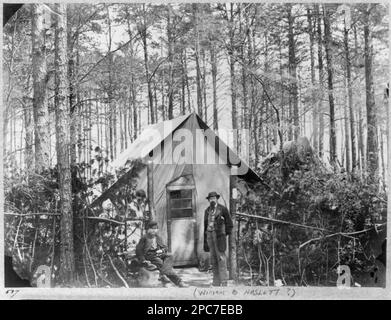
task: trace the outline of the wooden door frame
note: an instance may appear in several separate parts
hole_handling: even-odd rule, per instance
[[[194,249],[195,258],[198,262],[198,255],[197,251],[198,239],[197,232],[198,228],[197,223],[197,214],[195,192],[196,189],[194,185],[172,186],[166,185],[166,200],[167,234],[167,241],[168,249],[171,253],[172,246],[171,241],[171,225],[172,217],[171,219],[170,196],[170,191],[183,190],[192,190],[192,208],[193,214],[192,218],[178,218],[174,220],[181,219],[188,219],[194,221],[194,226],[193,231],[194,235],[194,246],[193,251]]]

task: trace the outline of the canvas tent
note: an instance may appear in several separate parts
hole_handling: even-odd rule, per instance
[[[206,198],[209,191],[216,191],[221,195],[220,202],[229,208],[230,184],[230,174],[232,174],[232,165],[236,164],[240,169],[237,176],[244,182],[259,179],[255,172],[228,147],[202,120],[195,112],[150,126],[111,164],[116,168],[124,167],[131,160],[139,159],[143,162],[152,161],[153,165],[153,202],[156,214],[156,219],[159,225],[160,234],[174,256],[175,265],[196,265],[206,258],[206,254],[203,250],[203,224],[204,212],[208,205]],[[147,168],[143,167],[139,174],[137,188],[147,190]],[[119,186],[115,183],[103,193],[95,203],[105,201],[113,190]],[[126,174],[121,177],[122,181],[126,180]]]

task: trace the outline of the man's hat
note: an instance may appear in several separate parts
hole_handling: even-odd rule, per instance
[[[220,196],[217,192],[213,191],[214,192],[209,192],[208,196],[205,198],[209,200],[210,197],[216,197],[218,199]]]
[[[146,198],[146,194],[144,190],[142,189],[140,189],[136,191],[135,195],[139,197]]]
[[[155,221],[149,221],[146,226],[146,230],[156,227],[158,227],[158,223]]]

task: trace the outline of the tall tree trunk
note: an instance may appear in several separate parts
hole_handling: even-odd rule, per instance
[[[145,74],[147,86],[148,100],[149,105],[150,121],[153,125],[156,121],[155,116],[155,111],[153,103],[153,94],[152,90],[151,83],[149,68],[149,58],[148,51],[147,36],[148,32],[146,18],[147,13],[145,8],[145,4],[143,4],[143,22],[139,27],[139,33],[141,37],[144,51],[144,60]]]
[[[377,180],[378,162],[378,147],[377,126],[376,111],[373,80],[372,61],[372,50],[373,52],[369,18],[372,5],[369,3],[364,17],[364,52],[365,74],[366,102],[367,124],[367,165],[369,177],[373,178],[373,182]]]
[[[256,95],[253,76],[248,78],[248,84],[250,95],[250,106],[244,110],[244,128],[250,130],[252,127],[252,123],[257,121],[257,117],[255,116],[252,122],[251,120],[251,119],[256,111],[255,108],[255,103]],[[246,36],[247,40],[247,52],[248,66],[252,71],[254,64],[255,58],[254,49],[255,45],[254,44],[254,38],[255,28],[253,28],[249,21],[249,12],[246,12],[246,18],[247,32]],[[258,141],[258,136],[254,143],[254,154],[257,148],[255,145]],[[266,43],[265,45],[267,53],[267,35],[265,31],[265,39]],[[256,163],[259,155],[255,154],[255,161]],[[267,66],[266,57],[265,58],[265,67]],[[255,14],[257,14],[257,10],[255,6]]]
[[[117,106],[115,98],[114,99],[113,94],[110,100],[112,119],[113,137],[113,142],[112,140],[113,146],[113,158],[115,159],[117,156],[117,140],[118,142],[117,135]]]
[[[116,158],[117,152],[117,104],[115,100],[114,93],[114,84],[113,75],[114,57],[112,51],[111,53],[112,47],[112,32],[111,19],[109,9],[107,5],[108,29],[109,42],[108,45],[108,65],[109,69],[108,71],[109,81],[107,93],[108,95],[108,100],[110,111],[110,129],[109,127],[110,133],[110,157],[112,161]]]
[[[133,140],[133,115],[132,94],[132,90],[133,89],[129,88],[128,105],[127,127],[127,133],[126,140],[130,139],[129,140],[129,145]]]
[[[269,86],[266,82],[262,91],[261,107],[261,111],[263,111],[266,118],[271,117],[272,111],[270,104],[265,93],[269,92]],[[269,153],[271,149],[271,144],[273,145],[276,143],[274,142],[275,128],[271,129],[269,126],[265,126],[266,136],[266,145],[267,153]],[[269,69],[269,50],[267,38],[267,30],[265,30],[264,35],[265,40],[264,49],[264,69],[266,74],[269,74],[270,70]],[[255,106],[252,106],[252,112],[254,112]],[[279,127],[279,121],[277,121],[277,127]],[[254,133],[256,133],[256,129],[253,129]],[[252,62],[256,60],[253,57]],[[271,134],[273,138],[270,137],[270,133]],[[255,159],[258,161],[258,158]]]
[[[109,112],[107,104],[104,100],[106,99],[102,99],[104,104],[104,123],[105,141],[105,147],[106,157],[109,158],[110,156],[110,145],[109,140],[110,142],[109,135],[109,128],[110,124],[109,119]]]
[[[232,114],[232,125],[233,129],[237,129],[238,128],[237,121],[237,116],[236,97],[236,85],[235,80],[236,82],[235,69],[235,64],[234,59],[232,56],[230,59],[230,68],[231,88],[231,94]]]
[[[14,107],[12,111],[12,116],[11,121],[12,119],[11,125],[12,133],[11,146],[11,150],[12,154],[14,154],[16,161],[16,154],[17,150],[16,141],[16,115],[17,113]],[[49,136],[49,131],[48,134]]]
[[[161,95],[161,112],[163,116],[163,120],[165,117],[165,76],[164,78],[165,73],[163,69],[161,72],[161,89],[160,87]],[[168,89],[169,91],[170,89],[170,84]],[[170,109],[169,107],[168,109]]]
[[[173,119],[173,107],[174,87],[173,89],[174,81],[174,76],[173,74],[174,70],[173,49],[173,43],[172,24],[171,10],[170,4],[168,4],[167,27],[167,35],[168,57],[169,67],[168,74],[169,78],[168,81],[169,85],[168,90],[168,119]],[[163,105],[163,111],[164,109],[164,103]]]
[[[389,100],[389,83],[388,83],[384,93],[384,104],[386,109],[387,127],[386,133],[387,135],[387,148],[388,152],[387,161],[387,170],[388,174],[387,183],[389,190],[391,190],[391,139],[390,135],[391,127],[391,114]]]
[[[350,172],[350,154],[351,156],[350,150],[350,146],[349,127],[349,123],[350,123],[349,119],[348,110],[348,106],[346,106],[346,103],[348,99],[345,99],[344,112],[344,126],[345,138],[344,136],[345,144],[345,152],[346,164],[345,166],[348,173]]]
[[[76,80],[75,73],[75,57],[73,35],[77,38],[74,42],[78,42],[78,33],[72,34],[72,25],[68,18],[67,29],[67,35],[68,57],[68,69],[69,91],[69,97],[70,121],[70,135],[71,143],[70,152],[71,162],[71,166],[75,165],[77,160],[77,155],[76,151],[77,141],[76,123],[77,118],[75,110],[77,108],[76,103],[76,95],[75,91],[77,90],[75,86]]]
[[[242,62],[241,73],[242,73],[241,77],[242,87],[242,103],[243,101],[242,110],[243,114],[242,118],[244,123],[240,126],[243,128],[248,128],[248,121],[249,117],[248,110],[248,98],[247,81],[247,77],[246,66],[247,64],[245,56],[245,47],[246,46],[242,45],[240,51],[241,58]]]
[[[214,43],[211,43],[210,51],[211,59],[211,66],[212,84],[213,104],[213,128],[214,130],[218,130],[218,120],[217,99],[217,65],[216,52],[216,48]]]
[[[384,140],[383,129],[381,128],[380,127],[378,131],[380,146],[380,152],[381,170],[382,168],[381,174],[382,182],[384,190],[386,190],[386,179],[387,181],[386,174],[386,167],[384,155]]]
[[[25,94],[23,97],[23,117],[25,130],[25,146],[24,161],[25,167],[29,172],[34,166],[34,155],[33,151],[34,139],[34,127],[33,116],[31,108],[29,108],[30,96],[31,91],[30,86],[31,76],[28,75],[25,90]]]
[[[279,65],[279,68],[280,84],[279,88],[281,96],[280,98],[281,118],[284,122],[284,128],[280,129],[286,131],[286,108],[284,108],[285,104],[285,83],[283,74],[284,68],[284,61],[282,53],[282,42],[280,38],[278,41]]]
[[[232,129],[237,129],[238,127],[237,119],[238,115],[237,113],[236,98],[236,87],[235,64],[235,57],[234,59],[235,52],[235,48],[234,21],[234,3],[230,3],[230,19],[229,24],[230,22],[229,31],[229,53],[228,51],[229,57],[230,72],[231,94],[231,103],[232,109],[231,113],[232,121]],[[236,143],[234,147],[236,150]]]
[[[323,5],[324,23],[325,46],[326,52],[327,69],[328,77],[328,92],[329,106],[330,128],[329,144],[330,152],[330,163],[335,166],[336,162],[336,135],[335,112],[333,86],[333,59],[331,49],[331,43],[330,18],[330,14],[327,5]]]
[[[263,117],[262,111],[258,112],[256,105],[257,98],[257,94],[256,87],[254,82],[254,78],[251,76],[249,79],[249,91],[251,92],[250,97],[250,108],[247,108],[247,114],[245,114],[245,129],[247,129],[254,132],[254,148],[250,148],[250,154],[253,153],[254,155],[255,166],[257,166],[259,159],[259,132],[261,132],[261,121],[257,120]],[[256,49],[255,39],[256,27],[252,28],[248,22],[249,28],[247,34],[247,42],[248,60],[249,68],[253,70],[256,59]],[[258,11],[257,6],[255,6],[254,11],[254,15],[257,15]],[[265,60],[265,68],[267,68],[266,58]],[[267,37],[266,33],[264,37]]]
[[[35,127],[35,168],[38,173],[47,168],[48,168],[50,155],[49,154],[48,113],[46,90],[47,88],[47,80],[46,49],[44,18],[44,8],[43,4],[32,4],[32,50],[33,82],[33,112]]]
[[[292,100],[291,93],[290,95],[291,90],[289,88],[288,102],[289,106],[288,104],[288,139],[289,141],[293,140],[293,128],[292,121],[293,117]]]
[[[319,125],[319,140],[318,144],[319,152],[319,157],[322,158],[324,150],[324,117],[323,112],[324,114],[323,105],[323,83],[324,79],[323,64],[323,52],[322,48],[323,46],[321,25],[322,19],[319,8],[319,4],[315,4],[315,12],[317,16],[317,29],[318,51],[318,58],[319,80],[319,94],[318,103]]]
[[[114,153],[114,123],[115,125],[114,118],[114,107],[113,99],[112,95],[111,90],[110,88],[108,94],[109,115],[108,122],[109,140],[110,160],[113,161],[115,156]],[[111,80],[112,79],[109,79],[109,83]]]
[[[287,3],[288,27],[288,37],[289,65],[290,87],[290,92],[292,100],[293,108],[293,126],[294,126],[293,130],[294,140],[298,139],[300,132],[299,121],[298,98],[297,73],[296,48],[294,34],[294,27],[295,19],[292,15],[292,5]]]
[[[123,109],[125,109],[121,106],[120,105],[118,110],[119,112],[119,129],[120,147],[120,151],[121,153],[124,149],[124,135],[123,120],[124,116],[123,113]]]
[[[96,90],[93,91],[93,92],[95,100],[95,111],[97,131],[97,145],[100,149],[101,147],[101,138],[102,136],[101,131],[101,127],[100,120],[101,122],[100,113],[99,103],[96,94]]]
[[[194,51],[196,66],[196,76],[197,98],[197,110],[198,114],[202,119],[203,117],[203,113],[202,92],[201,80],[202,74],[201,76],[200,59],[200,50],[199,45],[200,47],[199,34],[199,21],[198,8],[199,4],[193,4],[193,8],[195,24],[195,53]]]
[[[312,117],[312,125],[313,129],[312,142],[313,148],[317,154],[319,150],[318,144],[319,140],[319,123],[318,119],[319,115],[318,105],[316,101],[315,92],[316,83],[315,76],[315,62],[314,51],[315,35],[314,37],[315,29],[313,23],[313,15],[310,9],[311,8],[307,8],[308,32],[310,40],[310,60],[311,84],[312,88],[311,93]]]
[[[345,168],[345,164],[346,148],[346,144],[344,143],[346,130],[345,130],[346,128],[342,122],[339,129],[340,130],[335,130],[340,133],[340,139],[341,143],[340,146],[341,162],[337,157],[337,161],[341,168]],[[346,108],[344,105],[344,115],[346,115]]]
[[[197,52],[195,56],[196,64],[196,76],[197,96],[197,110],[200,117],[203,118],[203,109],[202,96],[201,77],[201,73],[199,61],[199,56]]]
[[[31,110],[27,106],[27,100],[29,99],[25,99],[26,102],[24,108],[24,125],[26,130],[25,137],[25,166],[27,170],[31,169],[34,163],[34,155],[33,151],[34,137],[34,127],[33,118]]]
[[[134,68],[133,64],[134,58],[134,51],[133,38],[132,31],[130,23],[130,14],[126,8],[127,18],[127,30],[129,38],[129,49],[130,61],[129,65],[130,69],[129,71],[130,75],[130,87],[129,94],[130,106],[133,112],[129,111],[129,115],[133,120],[133,125],[130,118],[129,121],[130,126],[133,126],[133,130],[129,130],[129,135],[134,141],[137,137],[138,133],[137,129],[138,119],[138,114],[136,102],[135,84],[134,73]]]
[[[207,99],[206,79],[207,75],[206,66],[206,53],[205,49],[202,49],[201,52],[203,66],[202,69],[202,86],[203,102],[204,109],[203,111],[205,124],[206,123],[208,124]]]
[[[346,22],[345,20],[344,31],[344,43],[345,51],[346,69],[348,101],[348,106],[350,122],[350,138],[351,148],[352,168],[352,172],[354,172],[357,165],[356,139],[355,128],[355,124],[353,108],[353,94],[351,70],[350,50],[349,47],[349,31],[347,28]]]
[[[183,50],[182,48],[180,56],[181,62],[181,113],[182,115],[186,114],[186,77],[185,72],[184,59]]]
[[[115,113],[115,109],[114,111],[115,106],[113,94],[113,90],[112,67],[114,62],[113,58],[113,54],[111,53],[112,43],[112,34],[111,21],[109,9],[107,5],[106,10],[107,8],[108,34],[108,71],[107,69],[108,75],[108,83],[107,94],[109,109],[109,129],[108,127],[109,133],[109,140],[110,160],[113,161],[115,157],[115,152],[114,148],[115,140],[114,136],[115,132],[115,119],[114,121]]]
[[[252,131],[254,136],[253,143],[252,147],[250,138],[250,155],[253,154],[254,156],[254,167],[257,168],[260,161],[261,152],[260,149],[260,140],[262,140],[262,120],[264,109],[258,110],[256,103],[257,101],[257,90],[253,76],[250,78],[249,84],[251,89],[250,106],[249,116],[248,123],[248,129],[251,135]],[[257,60],[255,38],[256,31],[254,27],[247,36],[248,42],[248,54],[249,64],[252,69],[256,60]],[[255,16],[257,13],[257,7],[255,7]]]
[[[110,160],[113,161],[115,157],[114,145],[115,141],[114,137],[114,133],[115,127],[114,129],[115,124],[114,117],[114,106],[113,95],[110,87],[107,94],[108,95],[109,115],[108,122],[109,128],[108,126],[109,134],[109,144],[110,156]],[[111,77],[109,73],[109,83],[111,83]]]
[[[124,145],[124,149],[127,149],[128,145],[128,123],[127,125],[129,107],[127,103],[129,97],[125,96],[124,106],[123,111],[123,133]]]
[[[77,86],[74,91],[74,95],[76,96],[75,105],[71,110],[70,113],[71,121],[71,135],[70,140],[71,138],[71,144],[73,143],[73,139],[75,139],[76,145],[77,148],[80,149],[82,148],[82,142],[80,139],[81,133],[74,132],[73,130],[77,131],[76,128],[80,128],[81,124],[80,125],[81,118],[77,116],[80,114],[79,109],[80,108],[82,103],[80,89],[79,91]],[[80,66],[80,54],[78,50],[76,52],[76,61],[75,70],[79,70]],[[72,155],[72,148],[71,150],[71,165],[75,164],[74,163],[72,157],[75,155]],[[77,155],[76,158],[75,163],[78,161]],[[79,149],[77,153],[82,153]],[[75,136],[75,138],[72,137],[73,133]],[[73,125],[74,127],[73,129],[72,127]],[[77,42],[78,44],[78,39]],[[80,156],[79,159],[80,161]]]
[[[82,128],[83,122],[83,110],[82,108],[83,106],[81,102],[80,93],[81,92],[77,91],[76,96],[76,103],[78,107],[74,112],[76,113],[77,119],[77,131],[76,129],[77,135],[77,161],[80,162],[82,158],[82,153],[85,148],[84,149],[83,132],[83,126]]]
[[[158,84],[154,81],[153,86],[154,104],[157,108],[158,105],[157,90],[157,88]],[[160,111],[163,122],[164,121],[166,120],[166,116],[165,111],[163,105]],[[159,121],[159,117],[156,109],[156,121]]]
[[[364,132],[363,123],[362,108],[361,103],[356,103],[356,109],[358,109],[358,159],[360,163],[360,167],[361,171],[365,171],[366,169],[366,162],[364,144]],[[357,60],[358,56],[359,50],[358,44],[357,29],[354,25],[353,29],[354,33],[354,55]]]
[[[262,128],[258,120],[259,116],[258,113],[255,113],[253,121],[252,129],[250,132],[252,131],[253,132],[254,142],[254,167],[257,168],[260,160],[260,144],[259,146],[260,133]]]
[[[134,132],[135,128],[132,126],[134,125],[133,118],[134,114],[132,100],[132,90],[130,87],[129,98],[128,107],[129,109],[127,122],[128,124],[128,131],[129,145],[134,139]]]
[[[363,121],[362,108],[360,103],[358,106],[358,145],[360,158],[361,170],[364,171],[365,171],[367,166],[366,161],[364,145],[364,130]]]
[[[299,128],[299,134],[306,136],[306,112],[304,112],[300,115],[299,113],[299,124],[301,124],[301,126]],[[300,109],[302,93],[302,82],[301,78],[300,71],[297,72],[298,90],[298,109]]]
[[[18,24],[18,18],[17,20],[18,11],[15,14],[15,21],[13,29],[11,44],[11,50],[9,59],[9,63],[7,84],[7,88],[3,87],[6,90],[5,95],[3,113],[3,136],[2,138],[4,142],[3,145],[3,154],[6,155],[7,148],[9,147],[7,141],[8,127],[11,109],[11,105],[10,101],[12,96],[12,93],[15,87],[13,81],[12,81],[14,73],[16,45],[15,46],[16,40],[16,36]],[[31,162],[30,164],[30,165],[34,162]]]
[[[184,69],[184,73],[186,85],[187,93],[187,107],[189,112],[193,111],[192,110],[191,99],[190,87],[188,75],[187,60],[186,48],[185,50],[184,48],[184,64],[183,62]]]
[[[69,129],[70,117],[67,98],[69,86],[67,76],[67,40],[66,31],[67,29],[66,4],[56,4],[57,13],[56,18],[55,40],[56,46],[55,64],[56,72],[55,98],[56,122],[57,159],[59,178],[60,208],[61,214],[60,228],[61,240],[61,254],[60,273],[62,281],[66,283],[72,283],[74,279],[75,265],[74,256],[73,233],[72,198],[71,187],[70,152],[70,134]]]
[[[134,141],[138,136],[139,128],[138,124],[139,122],[139,118],[138,116],[139,112],[139,108],[137,107],[136,100],[136,94],[134,88],[132,88],[132,93],[133,111],[133,133]]]
[[[88,119],[88,144],[89,162],[87,163],[91,164],[92,154],[93,147],[92,142],[93,119],[92,114],[92,92],[90,89],[87,93],[88,105],[88,110],[89,114]],[[90,165],[88,166],[89,172],[89,178],[91,178],[92,174],[92,166]]]

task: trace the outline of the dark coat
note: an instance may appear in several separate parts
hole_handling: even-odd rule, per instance
[[[222,252],[226,251],[226,235],[228,235],[232,232],[233,224],[231,217],[227,208],[221,204],[217,204],[216,213],[214,224],[217,240],[217,245],[218,249]],[[207,232],[208,220],[209,212],[213,209],[209,206],[205,211],[204,218],[204,251],[209,253],[209,247],[207,241]]]
[[[136,255],[138,259],[141,262],[145,262],[143,261],[148,260],[148,256],[147,254],[148,252],[151,248],[151,241],[148,241],[148,236],[146,233],[140,240],[136,247]],[[167,253],[167,247],[164,243],[160,236],[156,235],[157,245],[157,249],[163,250],[164,253]]]

